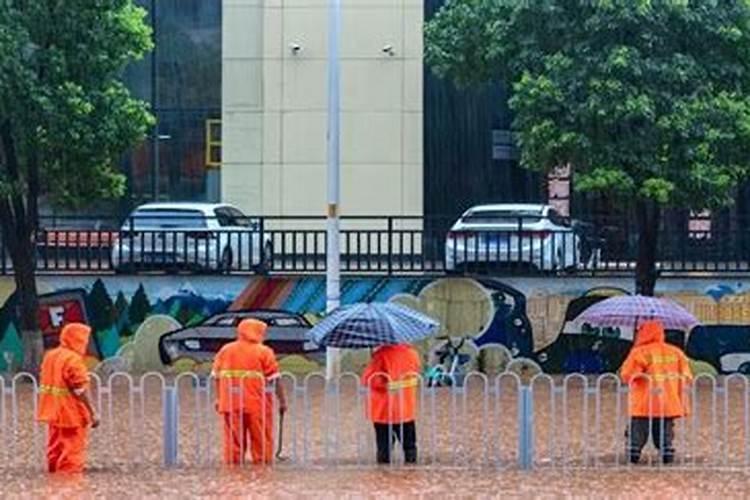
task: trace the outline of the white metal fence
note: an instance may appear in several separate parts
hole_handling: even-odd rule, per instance
[[[634,467],[627,461],[625,431],[628,427],[627,387],[613,374],[592,377],[579,374],[557,377],[542,374],[525,381],[509,372],[492,378],[473,372],[457,387],[431,387],[419,384],[417,430],[420,465],[433,466],[504,468]],[[216,467],[223,462],[221,423],[214,408],[215,382],[192,373],[170,378],[156,372],[137,376],[118,372],[103,380],[93,374],[92,388],[102,425],[90,433],[89,464],[93,468],[124,469],[141,466],[175,466]],[[368,395],[355,374],[345,374],[328,384],[320,373],[301,378],[286,374],[280,379],[287,391],[288,408],[281,427],[274,407],[275,450],[280,447],[279,464],[298,466],[367,466],[375,463],[375,433],[364,412]],[[745,376],[714,377],[698,376],[688,390],[690,415],[675,422],[676,459],[671,467],[696,468],[750,467],[750,383]],[[0,379],[3,391],[0,400],[0,470],[44,468],[45,426],[35,421],[37,382],[26,373]],[[663,467],[656,451],[648,444],[639,466]],[[400,451],[394,451],[394,466],[403,462]]]

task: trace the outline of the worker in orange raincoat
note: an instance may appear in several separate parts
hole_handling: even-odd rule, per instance
[[[361,376],[361,384],[369,388],[369,397],[367,403],[367,416],[374,424],[377,448],[377,462],[381,464],[390,463],[390,453],[395,440],[399,440],[403,446],[405,463],[417,463],[416,422],[417,389],[421,364],[420,356],[414,348],[407,344],[384,345],[376,349],[370,362]]]
[[[226,345],[217,353],[213,367],[213,375],[217,381],[217,410],[223,418],[224,458],[226,464],[238,464],[243,463],[249,440],[253,463],[271,463],[273,456],[273,395],[266,392],[266,386],[278,380],[280,376],[277,360],[272,349],[263,344],[267,326],[264,322],[253,319],[244,319],[238,326],[238,339]],[[281,414],[286,412],[286,398],[282,383],[275,383],[275,390]]]
[[[648,439],[649,429],[655,446],[659,449],[664,463],[673,463],[675,451],[673,444],[675,419],[686,416],[688,412],[685,390],[692,380],[692,375],[687,357],[681,349],[666,342],[663,325],[658,321],[651,320],[643,323],[638,331],[633,347],[621,368],[621,377],[630,387],[629,405],[630,425],[628,436],[628,452],[631,463],[637,463],[640,459],[641,452]]]
[[[86,454],[88,427],[98,427],[99,421],[89,398],[89,375],[84,360],[91,332],[88,326],[78,323],[71,323],[63,327],[60,336],[60,345],[46,353],[41,366],[38,409],[38,420],[48,424],[47,464],[49,472],[77,473],[83,471],[86,460]]]

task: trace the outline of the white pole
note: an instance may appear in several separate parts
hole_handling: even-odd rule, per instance
[[[339,34],[340,30],[340,0],[329,0],[328,55],[328,115],[327,138],[328,157],[327,172],[327,249],[326,286],[326,309],[329,313],[340,305],[340,248],[339,239],[340,161],[340,112],[339,108],[340,102]],[[326,376],[329,381],[340,373],[340,349],[328,348],[326,352]]]

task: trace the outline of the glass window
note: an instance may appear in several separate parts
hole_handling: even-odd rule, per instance
[[[537,223],[541,221],[541,213],[537,211],[513,211],[505,210],[501,211],[483,210],[481,211],[471,212],[462,218],[462,222],[476,224],[516,224],[521,220],[525,224]]]
[[[550,209],[548,213],[548,217],[551,223],[559,226],[568,227],[570,226],[570,219],[562,215],[555,209]]]
[[[203,228],[207,227],[205,216],[202,212],[195,210],[155,209],[141,209],[134,212],[124,224],[126,228],[130,226],[131,222],[136,229],[165,229],[194,228]]]

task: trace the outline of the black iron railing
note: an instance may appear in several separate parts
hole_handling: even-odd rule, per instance
[[[505,273],[566,275],[627,274],[634,270],[637,251],[638,235],[630,220],[600,220],[596,223],[548,221],[544,218],[504,220],[500,226],[487,222],[454,227],[455,220],[442,217],[398,216],[367,217],[342,217],[341,226],[341,271],[347,273],[401,274],[418,273]],[[172,216],[163,225],[151,215],[147,223],[133,218],[122,221],[105,218],[58,217],[41,220],[36,235],[36,268],[41,273],[79,272],[84,273],[197,272],[226,273],[323,273],[326,267],[326,234],[324,217],[256,217],[239,220],[212,219],[181,221]],[[750,273],[750,226],[736,223],[732,229],[693,222],[689,224],[663,224],[659,231],[658,268],[663,273]],[[4,275],[13,271],[5,246],[0,249],[0,270]]]

